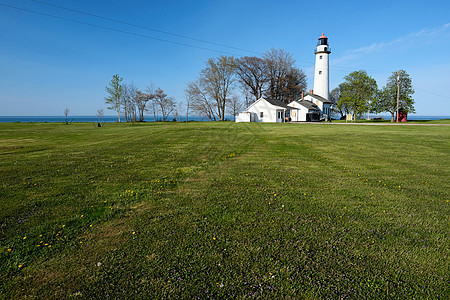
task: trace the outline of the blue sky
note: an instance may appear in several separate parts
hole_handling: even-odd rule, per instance
[[[69,107],[71,115],[94,115],[98,109],[104,108],[105,87],[114,74],[120,74],[126,83],[133,83],[143,90],[151,82],[182,102],[186,83],[196,79],[208,58],[223,55],[245,56],[258,55],[272,48],[281,48],[293,54],[299,68],[308,75],[308,90],[313,87],[314,49],[318,38],[323,32],[328,37],[332,52],[330,56],[330,90],[342,82],[344,76],[356,70],[366,70],[382,88],[393,71],[404,69],[411,76],[415,91],[416,115],[450,115],[450,0],[433,1],[285,1],[244,1],[185,1],[51,0],[0,0],[0,116],[31,115],[62,115],[65,107]],[[40,2],[64,7],[120,21],[192,38],[186,38],[106,20],[47,5]],[[106,111],[107,115],[114,115],[114,111]],[[204,43],[193,39],[211,42]],[[223,47],[216,44],[234,47]]]

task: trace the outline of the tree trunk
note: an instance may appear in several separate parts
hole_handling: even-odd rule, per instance
[[[186,117],[186,122],[188,122],[189,108],[189,101],[187,102]]]
[[[391,122],[394,122],[394,112],[391,112]]]
[[[118,112],[118,118],[119,124],[121,122],[120,113],[119,109],[117,112]]]

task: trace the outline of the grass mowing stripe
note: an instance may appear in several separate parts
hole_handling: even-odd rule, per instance
[[[82,296],[88,298],[137,296],[159,298],[223,298],[227,297],[290,298],[412,298],[446,298],[448,294],[448,171],[449,130],[445,127],[393,126],[314,126],[291,124],[238,124],[224,123],[107,124],[105,128],[96,128],[89,124],[0,124],[0,171],[4,174],[0,190],[1,252],[0,295],[5,298]]]

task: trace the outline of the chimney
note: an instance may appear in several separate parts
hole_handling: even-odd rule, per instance
[[[313,94],[313,90],[312,89],[308,92],[311,94]]]
[[[304,98],[304,91],[302,91],[301,101],[302,100],[303,102]]]

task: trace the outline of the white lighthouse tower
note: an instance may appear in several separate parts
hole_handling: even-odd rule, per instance
[[[330,48],[328,44],[328,38],[323,34],[318,40],[317,48],[315,52],[316,58],[315,63],[314,86],[313,92],[317,95],[329,100],[329,55],[331,52]]]

